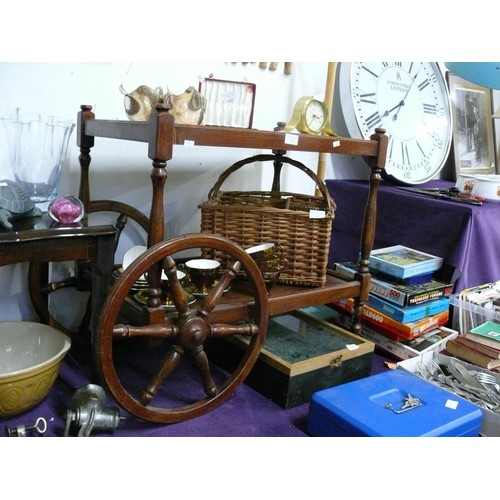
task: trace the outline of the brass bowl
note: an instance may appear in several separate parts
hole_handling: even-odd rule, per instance
[[[40,403],[48,394],[58,375],[61,363],[69,349],[71,344],[69,337],[61,332],[47,325],[31,322],[24,322],[0,322],[0,417],[8,417],[26,411]]]

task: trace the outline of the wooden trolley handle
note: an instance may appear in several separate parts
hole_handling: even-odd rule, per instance
[[[324,182],[320,180],[314,172],[302,163],[286,156],[271,154],[259,154],[241,160],[235,163],[223,172],[209,192],[208,199],[213,200],[218,194],[221,186],[230,175],[245,165],[256,162],[263,161],[277,161],[285,164],[289,164],[301,170],[311,178],[315,183],[321,194],[326,201],[331,210],[334,208],[333,201]]]

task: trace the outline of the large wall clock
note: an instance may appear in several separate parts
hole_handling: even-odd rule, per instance
[[[368,139],[376,128],[384,128],[389,138],[387,157],[384,177],[397,183],[412,184],[424,183],[436,177],[444,166],[449,154],[452,137],[452,121],[450,100],[446,83],[437,63],[427,62],[353,62],[340,64],[339,77],[340,104],[348,133],[353,137]]]

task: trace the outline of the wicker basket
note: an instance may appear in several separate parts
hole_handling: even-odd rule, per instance
[[[336,207],[323,181],[318,178],[315,173],[301,163],[287,157],[268,154],[260,154],[237,162],[223,172],[209,193],[207,201],[201,204],[201,232],[222,235],[246,248],[266,242],[276,242],[284,247],[284,256],[287,260],[287,268],[280,274],[279,283],[291,285],[319,287],[325,284],[334,213]],[[322,196],[317,196],[277,191],[221,191],[220,187],[229,176],[241,167],[250,163],[276,161],[293,166],[301,170],[314,180]],[[222,261],[224,256],[216,251],[212,251],[211,257]]]

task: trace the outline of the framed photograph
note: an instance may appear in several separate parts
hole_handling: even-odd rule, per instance
[[[461,78],[448,71],[447,77],[453,113],[453,139],[452,150],[455,164],[456,180],[460,174],[496,174],[495,152],[492,117],[492,96],[491,89],[479,86]]]

